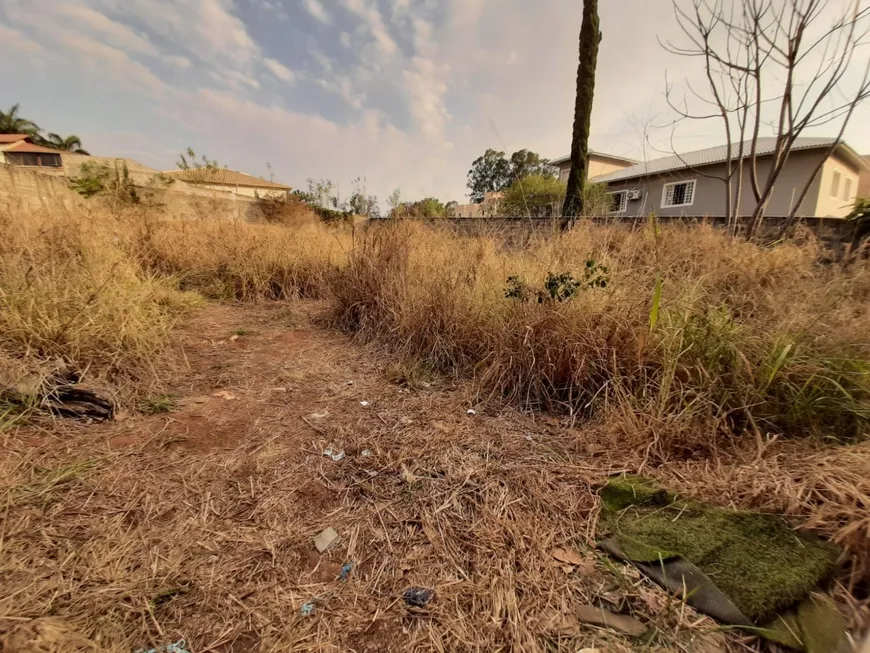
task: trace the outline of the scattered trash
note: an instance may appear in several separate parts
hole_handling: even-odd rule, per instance
[[[373,454],[372,453],[369,449],[366,449],[362,451],[361,454],[363,457],[369,457]]]
[[[344,459],[346,455],[344,451],[330,446],[325,449],[322,453],[323,456],[329,457],[335,462],[339,462]]]
[[[580,622],[604,627],[621,632],[632,637],[640,637],[648,631],[647,627],[635,618],[625,615],[618,614],[590,605],[580,605],[575,608],[575,614]]]
[[[168,644],[155,649],[141,649],[136,652],[138,653],[189,653],[186,649],[186,643],[184,639],[182,639],[177,642]]]
[[[316,412],[309,415],[309,419],[313,419],[318,420],[323,419],[329,416],[329,412],[328,411],[324,411],[319,413]]]
[[[213,393],[212,396],[215,397],[222,398],[229,401],[238,399],[238,397],[230,392],[226,390],[221,390]]]
[[[367,401],[360,401],[360,406],[365,407],[369,407],[371,404],[371,402]]]
[[[403,594],[403,598],[406,604],[410,606],[421,608],[425,607],[430,602],[434,596],[435,592],[431,589],[416,587],[409,587]]]
[[[524,436],[527,441],[533,441],[533,435],[530,433],[526,433],[525,436]]]
[[[304,603],[301,607],[300,612],[302,616],[311,616],[315,612],[316,606],[314,601],[309,600]]]
[[[350,576],[355,566],[355,562],[351,561],[344,564],[341,569],[338,579],[342,581],[346,580]]]
[[[288,388],[286,387],[274,387],[276,388],[272,388],[272,392],[277,392],[284,393],[288,392]]]
[[[466,414],[470,416],[474,416],[477,414],[475,410],[473,409],[468,409]]]
[[[346,383],[347,386],[352,386],[356,383],[352,380],[348,380]]]
[[[315,547],[319,553],[323,553],[333,545],[340,538],[338,533],[334,528],[330,527],[320,533],[314,540]]]
[[[229,340],[233,342],[237,341],[239,339],[239,335],[237,334],[235,334],[231,336]]]

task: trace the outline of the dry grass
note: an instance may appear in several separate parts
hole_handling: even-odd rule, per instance
[[[475,376],[483,394],[502,397],[526,407],[565,410],[578,417],[619,415],[629,427],[626,437],[636,444],[648,444],[656,459],[714,450],[726,438],[748,432],[762,440],[766,433],[809,434],[847,440],[863,435],[870,412],[868,273],[865,267],[847,272],[817,265],[818,252],[813,245],[783,245],[769,249],[734,240],[711,228],[626,229],[582,226],[563,236],[543,240],[519,251],[502,250],[495,239],[467,239],[407,223],[395,229],[373,231],[356,249],[335,285],[336,323],[368,340],[376,340],[445,371]],[[548,274],[570,273],[583,282],[587,260],[607,268],[605,288],[581,286],[569,301],[536,300]],[[505,297],[508,277],[519,277],[528,288],[528,302]],[[661,302],[654,311],[657,279],[662,279]]]

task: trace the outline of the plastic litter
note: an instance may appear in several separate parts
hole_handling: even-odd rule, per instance
[[[360,406],[365,407],[369,407],[371,404],[371,402],[367,401],[361,401],[360,404]]]
[[[372,453],[369,449],[366,449],[362,451],[361,454],[363,457],[369,457],[373,454]]]
[[[186,643],[184,639],[178,640],[178,642],[167,644],[156,649],[140,649],[135,653],[189,653],[186,649]]]
[[[422,608],[426,606],[431,601],[435,594],[434,590],[425,588],[415,587],[409,587],[403,594],[403,598],[406,604],[410,606]]]
[[[318,552],[323,553],[333,545],[339,538],[338,532],[334,528],[330,527],[320,533],[314,540],[314,545]]]
[[[467,411],[467,415],[471,416],[475,416],[477,414],[475,410],[473,409],[468,409]]]
[[[354,560],[344,564],[341,569],[338,579],[343,581],[347,579],[352,572],[355,566]]]
[[[344,451],[330,446],[325,449],[322,453],[323,456],[329,457],[335,462],[339,462],[344,459],[346,455]]]
[[[301,607],[300,612],[303,616],[311,616],[315,612],[316,606],[315,602],[310,600],[304,603]]]

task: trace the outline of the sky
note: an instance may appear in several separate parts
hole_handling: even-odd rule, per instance
[[[175,0],[0,0],[0,106],[20,103],[22,113],[48,131],[79,135],[92,155],[127,157],[158,169],[172,169],[179,153],[188,147],[231,168],[305,189],[307,178],[331,178],[348,198],[354,179],[383,200],[397,187],[405,200],[429,196],[464,202],[466,175],[473,160],[489,148],[510,152],[526,147],[552,160],[570,151],[582,2],[578,0]],[[698,60],[670,55],[659,43],[677,36],[670,0],[605,0],[600,7],[602,33],[590,147],[641,161],[667,155],[672,145],[683,152],[724,142],[721,126],[713,123],[672,124],[675,117],[664,100],[665,79],[696,79],[704,72]],[[870,152],[870,106],[857,111],[844,138],[860,152]]]

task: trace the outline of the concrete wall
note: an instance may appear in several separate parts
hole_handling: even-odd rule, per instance
[[[587,179],[593,179],[596,177],[630,167],[630,164],[615,161],[611,159],[593,154],[588,158],[588,168]],[[561,163],[558,167],[559,171],[559,179],[564,182],[567,182],[571,167],[570,161]]]
[[[612,182],[608,184],[608,191],[641,190],[641,199],[628,202],[625,216],[645,216],[652,212],[664,217],[726,216],[725,186],[722,180],[726,175],[726,163],[700,167],[696,170],[682,170],[646,178]],[[824,150],[793,152],[779,177],[766,211],[767,216],[788,216],[792,204],[824,155]],[[696,181],[694,200],[691,206],[662,208],[664,188],[669,182]],[[813,183],[798,212],[799,217],[816,217],[821,174]],[[740,206],[740,215],[751,215],[755,206],[748,169],[744,169],[744,184]],[[765,157],[758,160],[758,178],[762,185],[769,174],[771,165],[771,157]],[[732,191],[736,192],[737,181],[735,176]]]
[[[822,217],[832,217],[845,218],[850,212],[857,196],[860,179],[859,170],[838,157],[831,157],[825,164],[822,172],[817,205],[815,215]],[[836,176],[837,188],[833,189]]]
[[[225,192],[229,192],[252,198],[260,197],[261,198],[281,198],[287,196],[288,191],[270,189],[235,185],[228,185],[209,183],[188,184],[188,185],[192,185],[204,189]]]
[[[66,177],[46,173],[40,168],[13,166],[2,163],[0,167],[0,208],[34,210],[61,207],[71,209],[82,205],[83,198],[68,188]]]

